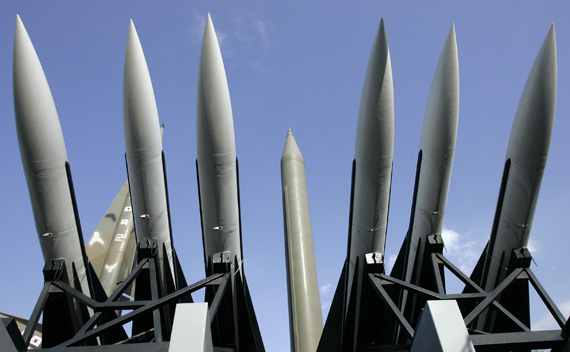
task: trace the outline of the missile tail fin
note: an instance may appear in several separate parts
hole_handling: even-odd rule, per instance
[[[346,269],[347,265],[345,264],[342,271],[329,311],[323,330],[318,347],[317,352],[340,351],[341,350],[342,342],[341,338],[343,334],[344,324],[344,305],[346,292],[345,288],[346,280]]]

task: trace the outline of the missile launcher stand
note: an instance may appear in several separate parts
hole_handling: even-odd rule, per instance
[[[23,335],[19,333],[12,319],[3,319],[0,323],[0,345],[4,351],[17,352],[25,351],[43,313],[43,332],[42,351],[62,351],[71,350],[80,352],[115,351],[132,351],[141,352],[169,351],[170,345],[191,346],[194,350],[213,351],[264,351],[262,342],[246,283],[240,271],[233,271],[234,263],[227,262],[215,267],[221,271],[190,285],[183,284],[179,289],[160,297],[159,290],[157,256],[158,250],[155,240],[138,243],[137,264],[130,274],[107,299],[100,287],[97,291],[98,300],[83,294],[76,282],[72,287],[67,280],[65,261],[59,260],[48,263],[44,269],[44,286]],[[207,306],[207,313],[201,317],[186,314],[182,319],[175,319],[172,308],[185,304]],[[202,288],[206,289],[206,303],[193,303],[192,293]],[[135,299],[125,299],[124,293],[133,283],[136,288]],[[128,338],[123,325],[133,323],[133,334]],[[76,310],[83,312],[83,322],[78,322]],[[118,317],[116,312],[122,310],[127,314]],[[178,329],[185,334],[172,333]],[[200,340],[200,346],[195,345]]]
[[[345,314],[341,321],[327,320],[319,346],[318,351],[420,351],[430,349],[424,345],[414,348],[413,342],[416,336],[421,333],[422,312],[408,317],[398,308],[398,296],[404,290],[408,291],[409,299],[414,299],[417,306],[424,307],[430,301],[456,301],[461,313],[464,326],[457,326],[457,331],[441,331],[429,332],[431,340],[440,341],[441,345],[436,346],[438,351],[451,351],[442,347],[445,341],[441,342],[442,334],[453,337],[465,329],[469,332],[468,338],[476,351],[530,351],[536,349],[552,349],[552,351],[570,351],[570,322],[561,313],[529,267],[532,260],[527,248],[513,249],[508,276],[491,292],[486,292],[446,258],[442,255],[443,243],[439,236],[431,235],[427,240],[424,263],[430,266],[423,273],[431,272],[431,277],[422,278],[422,283],[429,282],[428,288],[411,284],[385,274],[383,263],[367,260],[364,277],[367,284],[363,284],[363,309],[358,316],[351,309],[351,302],[344,308]],[[530,324],[528,293],[529,283],[533,286],[539,297],[559,326],[559,330],[539,331],[531,331]],[[444,268],[466,285],[464,292],[457,294],[446,294]],[[492,326],[486,325],[484,330],[475,329],[477,319],[485,311],[493,315]],[[336,293],[330,310],[343,303]],[[345,269],[338,284],[344,281]]]

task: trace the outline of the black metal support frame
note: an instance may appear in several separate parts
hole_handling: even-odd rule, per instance
[[[567,344],[570,333],[570,320],[564,317],[532,271],[529,267],[530,260],[519,261],[506,278],[491,292],[485,291],[442,255],[440,248],[434,248],[426,254],[431,257],[433,271],[437,289],[434,291],[410,284],[382,273],[368,273],[368,280],[378,297],[385,305],[401,331],[411,342],[415,332],[412,326],[415,322],[408,321],[387,292],[386,287],[395,286],[400,289],[419,296],[426,300],[457,300],[461,307],[461,302],[470,301],[474,308],[468,311],[462,311],[465,325],[468,326],[487,309],[494,309],[505,317],[516,327],[513,331],[504,333],[482,333],[473,329],[468,329],[473,343],[477,351],[502,351],[539,349],[551,349],[558,352]],[[533,331],[500,303],[499,299],[502,293],[514,284],[518,280],[525,280],[531,284],[559,326],[561,330],[543,331]],[[443,268],[447,269],[475,293],[446,294],[444,287]],[[408,351],[410,344],[378,347],[366,347],[365,351]]]
[[[97,351],[98,344],[105,344],[105,335],[118,329],[124,332],[123,325],[138,319],[150,320],[151,328],[121,341],[114,342],[114,347],[106,346],[104,351],[135,351],[139,352],[148,350],[165,351],[169,349],[168,336],[164,336],[164,326],[171,330],[173,321],[165,321],[165,317],[162,311],[171,305],[181,302],[192,302],[192,293],[208,286],[215,292],[212,300],[208,302],[209,306],[208,316],[211,325],[218,315],[223,298],[229,295],[236,296],[231,283],[242,278],[239,274],[235,277],[229,272],[215,273],[201,280],[162,297],[159,296],[159,285],[156,267],[156,251],[147,251],[143,250],[139,251],[138,263],[128,276],[105,301],[98,301],[88,296],[59,278],[67,277],[53,271],[44,271],[45,283],[25,330],[23,334],[23,339],[25,346],[29,344],[39,320],[52,294],[63,294],[71,300],[91,311],[91,316],[75,333],[73,337],[53,346],[46,346],[40,350],[49,351],[59,351],[74,346],[73,351]],[[135,282],[137,285],[147,283],[151,299],[141,300],[121,300],[125,291]],[[127,314],[117,317],[115,313],[120,310],[131,310]],[[65,271],[65,263],[62,261],[56,264]],[[136,281],[141,275],[149,280],[141,282]]]

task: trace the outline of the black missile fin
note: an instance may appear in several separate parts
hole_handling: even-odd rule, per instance
[[[197,181],[198,191],[198,195],[200,214],[200,221],[202,233],[203,253],[204,262],[205,266],[205,271],[207,276],[211,274],[209,265],[208,264],[208,259],[206,253],[204,232],[204,227],[203,212],[201,199],[200,184],[200,179],[199,174],[200,176],[198,161],[198,159],[196,159],[196,171]]]
[[[240,349],[250,351],[261,352],[265,351],[255,312],[253,306],[253,304],[245,276],[239,276],[236,281],[239,329],[239,337]]]
[[[346,262],[345,264],[340,277],[326,321],[317,350],[317,352],[322,352],[341,351],[343,330],[344,328],[344,305],[346,292],[345,288],[346,278]]]

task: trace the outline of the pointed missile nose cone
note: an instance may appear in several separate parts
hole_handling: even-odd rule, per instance
[[[368,164],[376,166],[383,164],[391,164],[393,152],[394,122],[394,97],[391,62],[388,44],[383,19],[382,19],[379,26],[372,49],[367,69],[361,98],[357,129],[357,133],[355,153],[355,159],[364,158]]]
[[[557,55],[555,31],[554,24],[552,24],[535,60],[525,86],[517,109],[508,147],[507,158],[520,158],[519,162],[527,162],[538,166],[537,161],[544,168],[551,138],[555,110],[557,83]]]
[[[26,171],[38,168],[50,167],[54,162],[63,166],[67,158],[63,136],[55,104],[47,80],[36,52],[28,34],[19,16],[16,17],[13,64],[13,81],[15,114],[17,131],[23,165]]]
[[[281,161],[282,163],[289,160],[294,159],[298,160],[304,163],[304,160],[299,148],[294,137],[290,128],[289,128],[286,139]]]
[[[453,159],[456,142],[458,124],[459,106],[459,69],[457,45],[454,24],[452,24],[440,56],[433,79],[426,109],[421,139],[421,148],[424,153],[435,153],[434,158],[441,159]],[[442,153],[449,154],[442,158]]]
[[[510,241],[508,247],[513,248],[526,247],[529,238],[537,200],[548,154],[554,120],[557,84],[557,54],[554,24],[552,25],[542,45],[533,65],[521,97],[515,117],[508,146],[506,160],[510,162],[509,178],[507,184],[503,209],[497,235],[502,237],[501,241]]]
[[[235,141],[233,120],[230,96],[224,65],[220,49],[213,25],[209,14],[208,14],[204,31],[200,60],[197,94],[196,121],[197,144],[198,158],[199,162],[204,162],[212,155],[225,155],[228,161],[235,161]]]
[[[127,154],[132,153],[138,150],[162,150],[160,127],[158,114],[154,92],[150,75],[142,47],[136,29],[132,20],[130,22],[125,56],[123,89],[123,116],[125,139]]]

